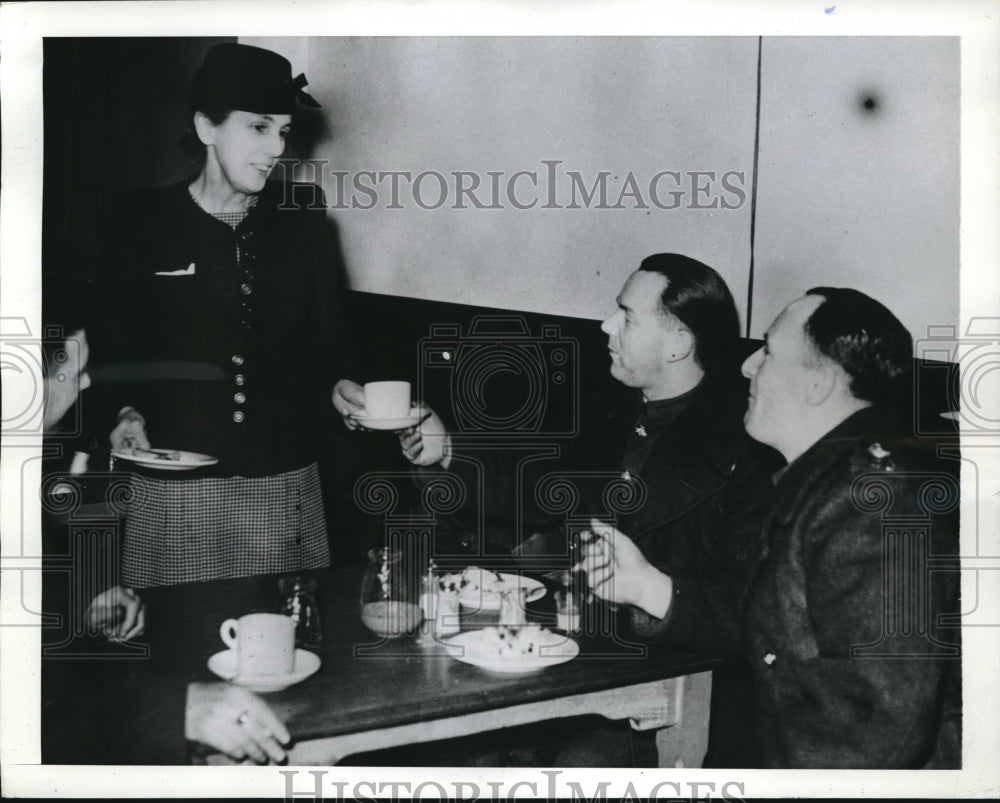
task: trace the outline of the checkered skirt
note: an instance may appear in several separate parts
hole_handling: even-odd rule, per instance
[[[127,586],[139,588],[189,582],[226,579],[265,573],[288,572],[330,566],[330,555],[317,465],[313,464],[301,469],[259,478],[242,477],[171,480],[132,474],[132,501],[126,517],[122,561],[122,582]]]

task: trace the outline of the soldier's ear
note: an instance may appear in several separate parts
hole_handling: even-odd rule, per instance
[[[684,359],[693,352],[695,343],[692,333],[685,327],[679,326],[672,331],[669,349],[669,357],[671,361],[678,361]]]
[[[807,404],[814,407],[823,404],[834,392],[840,383],[840,377],[841,369],[835,364],[824,359],[820,364],[810,369],[810,380],[806,390],[806,398]]]

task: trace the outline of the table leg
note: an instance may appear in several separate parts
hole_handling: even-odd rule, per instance
[[[657,733],[656,740],[659,766],[675,768],[700,768],[707,750],[709,713],[711,693],[711,671],[682,677],[676,696],[677,712],[674,723],[660,729]]]

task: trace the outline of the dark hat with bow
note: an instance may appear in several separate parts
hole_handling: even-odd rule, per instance
[[[193,111],[220,110],[237,110],[263,114],[292,114],[296,107],[296,100],[309,107],[319,107],[319,103],[303,90],[308,83],[303,73],[292,79],[291,63],[279,54],[253,46],[227,43],[213,46],[208,52],[193,81],[190,100]]]

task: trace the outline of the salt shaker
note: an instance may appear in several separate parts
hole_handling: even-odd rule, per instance
[[[435,617],[436,602],[438,594],[438,581],[435,574],[436,566],[432,558],[428,564],[428,569],[422,580],[422,584],[420,598],[420,605],[425,621],[433,621]]]
[[[557,629],[570,634],[575,634],[579,632],[581,627],[581,611],[583,603],[580,578],[579,573],[563,572],[561,579],[563,589],[554,592],[557,616]]]
[[[521,627],[527,624],[525,605],[526,590],[520,587],[506,589],[501,591],[499,625],[509,627]]]
[[[447,576],[438,581],[438,591],[437,595],[434,625],[434,634],[437,638],[453,635],[459,632],[460,601],[457,583],[451,577]]]

